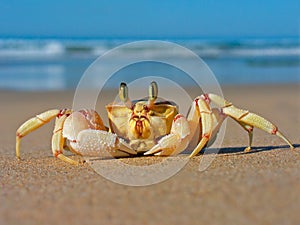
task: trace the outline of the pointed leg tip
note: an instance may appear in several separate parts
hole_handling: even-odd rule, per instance
[[[143,153],[143,155],[147,156],[153,154],[154,152],[150,150],[148,151]]]
[[[155,146],[153,148],[144,153],[144,155],[150,155],[159,153],[163,150],[159,147]]]
[[[79,164],[82,165],[86,163],[86,160],[84,159],[80,159],[77,164],[78,167]]]
[[[249,146],[245,148],[244,151],[245,153],[246,151],[246,153],[251,151],[251,147]]]
[[[76,166],[83,165],[85,161],[77,160],[79,161],[75,160],[74,160],[70,159],[73,161],[64,161],[70,163],[72,165]]]
[[[190,159],[197,155],[199,153],[197,152],[192,152],[189,156]]]
[[[21,159],[20,155],[17,151],[16,156],[16,157],[19,161]]]

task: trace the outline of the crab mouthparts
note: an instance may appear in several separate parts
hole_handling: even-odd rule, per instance
[[[130,120],[130,129],[134,136],[137,138],[145,139],[149,137],[150,135],[150,126],[149,119],[145,116],[133,116]]]
[[[141,120],[137,120],[139,121],[136,121],[135,129],[137,133],[141,136],[143,132],[143,122]]]

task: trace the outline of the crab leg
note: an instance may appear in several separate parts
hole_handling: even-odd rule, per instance
[[[16,133],[16,155],[19,160],[20,158],[20,144],[21,138],[22,138],[31,132],[35,130],[45,124],[49,122],[54,118],[57,116],[58,116],[64,111],[71,113],[71,111],[69,110],[63,110],[53,109],[55,110],[50,110],[42,113],[28,120],[21,125],[18,129]]]
[[[251,149],[252,137],[252,131],[253,127],[255,127],[265,131],[269,133],[270,134],[276,135],[284,140],[290,147],[292,149],[294,148],[290,141],[280,132],[276,126],[269,121],[262,117],[256,114],[249,112],[249,111],[237,108],[231,103],[219,96],[214,94],[207,94],[206,97],[206,101],[208,102],[212,101],[216,104],[222,108],[222,112],[227,115],[229,116],[238,122],[242,125],[242,127],[248,131],[249,135],[249,146],[244,150],[248,151]]]
[[[64,145],[64,139],[62,136],[62,132],[63,124],[65,120],[70,114],[72,111],[68,109],[61,110],[55,109],[54,110],[50,110],[40,114],[30,119],[21,125],[17,131],[16,136],[16,155],[19,160],[20,158],[20,142],[21,138],[45,124],[49,122],[54,118],[56,117],[55,127],[53,132],[52,141],[52,151],[54,156],[66,162],[77,165],[79,163],[62,154],[62,150]]]
[[[218,132],[223,122],[226,118],[227,116],[220,111],[219,109],[215,108],[213,108],[212,111],[212,120],[213,128],[212,132],[211,137],[207,145],[210,146],[215,140]]]
[[[242,127],[248,134],[249,140],[249,145],[243,150],[246,152],[250,151],[251,149],[253,138],[253,126],[247,124],[243,122],[236,120],[235,121],[239,123]]]
[[[199,153],[208,142],[210,139],[212,135],[213,129],[213,121],[212,112],[209,105],[205,100],[204,96],[200,96],[194,100],[191,110],[189,114],[188,119],[190,119],[190,123],[193,128],[191,129],[195,130],[194,126],[199,125],[199,121],[201,117],[201,134],[202,136],[200,141],[193,151],[190,155],[190,157],[192,157]]]
[[[63,113],[63,114],[56,118],[54,132],[53,130],[52,143],[52,150],[54,157],[61,159],[61,160],[69,163],[74,165],[78,165],[79,163],[76,161],[64,155],[63,152],[64,140],[65,140],[62,134],[63,130],[64,123],[69,114],[65,113]]]

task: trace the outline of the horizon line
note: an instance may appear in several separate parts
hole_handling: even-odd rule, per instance
[[[97,36],[75,35],[71,36],[61,35],[10,35],[0,34],[0,38],[3,39],[19,39],[17,38],[26,39],[95,39],[104,40],[106,39],[127,40],[131,39],[136,40],[156,40],[177,39],[177,40],[184,39],[188,39],[192,40],[201,39],[267,39],[290,38],[299,38],[300,41],[300,35],[274,35],[270,36],[264,35],[256,35],[234,36],[225,35],[211,36],[207,35],[197,36],[110,36],[106,35],[102,36]]]

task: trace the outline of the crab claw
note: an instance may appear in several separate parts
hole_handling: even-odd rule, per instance
[[[78,134],[76,142],[70,142],[71,147],[79,154],[86,156],[109,157],[122,157],[132,155],[136,155],[136,152],[128,145],[126,141],[121,138],[119,138],[116,134],[105,131],[100,130],[86,129],[88,130],[83,130]]]
[[[74,112],[65,120],[63,130],[63,137],[73,142],[76,142],[77,136],[81,130],[89,129],[89,125],[88,122],[83,115],[79,112]]]
[[[189,142],[190,131],[188,122],[186,118],[182,115],[178,114],[174,119],[172,124],[171,133],[165,136],[161,139],[160,139],[156,145],[152,147],[149,151],[145,152],[144,155],[148,155],[152,154],[164,156],[172,155],[176,155],[183,151],[188,146]]]
[[[96,111],[92,110],[82,110],[74,112],[65,120],[63,130],[63,137],[66,138],[71,141],[76,141],[77,135],[78,135],[80,131],[88,129],[105,130],[106,130],[105,126],[103,124],[102,120]]]

